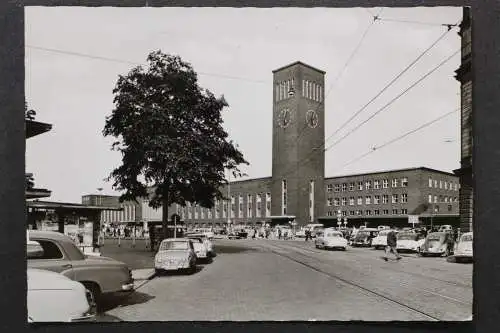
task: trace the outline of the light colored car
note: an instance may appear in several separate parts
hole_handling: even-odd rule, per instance
[[[104,257],[86,256],[81,251],[69,237],[61,233],[49,231],[29,230],[29,237],[27,258],[29,268],[43,269],[59,273],[75,281],[82,283],[91,293],[99,308],[102,294],[107,294],[132,291],[134,287],[132,273],[126,264],[111,258]]]
[[[169,238],[163,240],[160,244],[158,251],[155,256],[154,264],[155,270],[158,275],[166,271],[172,271],[185,270],[193,274],[196,270],[196,262],[197,258],[195,252],[193,242],[187,238]]]
[[[372,241],[371,245],[376,249],[384,249],[387,245],[387,236],[390,231],[393,231],[390,229],[383,229],[385,230],[380,230],[376,237],[372,239]]]
[[[83,322],[95,320],[95,305],[90,292],[80,283],[72,280],[61,274],[45,270],[27,268],[27,300],[28,322],[32,323],[41,322]]]
[[[193,247],[197,258],[201,261],[205,261],[209,258],[208,251],[207,247],[206,246],[203,242],[201,238],[193,237],[189,237],[189,238],[193,244]]]
[[[461,235],[457,244],[454,252],[454,256],[457,261],[460,261],[465,259],[472,260],[473,258],[473,234],[472,232],[468,232]]]
[[[451,225],[441,225],[438,230],[438,232],[449,232],[453,230]]]
[[[347,248],[347,239],[344,238],[342,232],[330,229],[326,229],[322,232],[318,233],[315,240],[315,244],[316,248],[331,249],[341,249],[345,251]]]
[[[210,239],[203,234],[191,233],[190,233],[186,235],[186,238],[201,238],[206,247],[208,254],[209,257],[213,257],[215,256],[215,252],[214,248],[213,243]]]
[[[434,232],[428,234],[423,245],[421,247],[419,253],[422,256],[442,256],[446,257],[452,254],[454,246],[453,236],[448,232]]]
[[[418,234],[419,233],[404,231],[406,232],[399,232],[397,235],[397,243],[396,247],[397,251],[402,252],[419,252],[421,248],[425,241],[425,238]]]
[[[378,230],[374,228],[364,228],[359,230],[353,240],[351,245],[355,247],[371,247],[371,243],[374,238],[378,235]]]

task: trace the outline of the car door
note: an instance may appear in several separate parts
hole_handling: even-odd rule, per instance
[[[56,241],[44,239],[30,239],[37,242],[42,247],[43,251],[39,254],[32,256],[29,253],[27,259],[28,263],[28,267],[32,268],[48,270],[54,272],[61,273],[70,279],[74,279],[74,274],[71,261],[60,245]]]

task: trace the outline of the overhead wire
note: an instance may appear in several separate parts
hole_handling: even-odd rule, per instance
[[[379,146],[375,146],[370,150],[363,154],[353,159],[342,165],[340,169],[342,169],[349,165],[354,163],[364,158],[369,155],[378,151],[415,133],[443,119],[460,111],[460,107],[456,109],[444,114],[430,121],[425,123],[418,127],[390,140]]]

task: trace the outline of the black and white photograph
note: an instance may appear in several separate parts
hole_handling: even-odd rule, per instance
[[[408,322],[471,321],[473,316],[473,175],[471,11],[468,7],[368,7],[334,8],[45,7],[27,6],[25,10],[25,66],[27,322],[32,323],[64,322],[217,321],[343,321]]]

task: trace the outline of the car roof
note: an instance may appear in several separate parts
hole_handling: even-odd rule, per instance
[[[51,231],[33,230],[29,230],[29,238],[42,238],[49,239],[57,241],[71,241],[71,238],[63,233]]]
[[[473,235],[473,232],[465,232],[467,233],[463,233],[461,236],[469,235]]]
[[[187,238],[165,238],[167,239],[163,239],[162,242],[173,241],[183,241],[187,242],[191,240]]]

